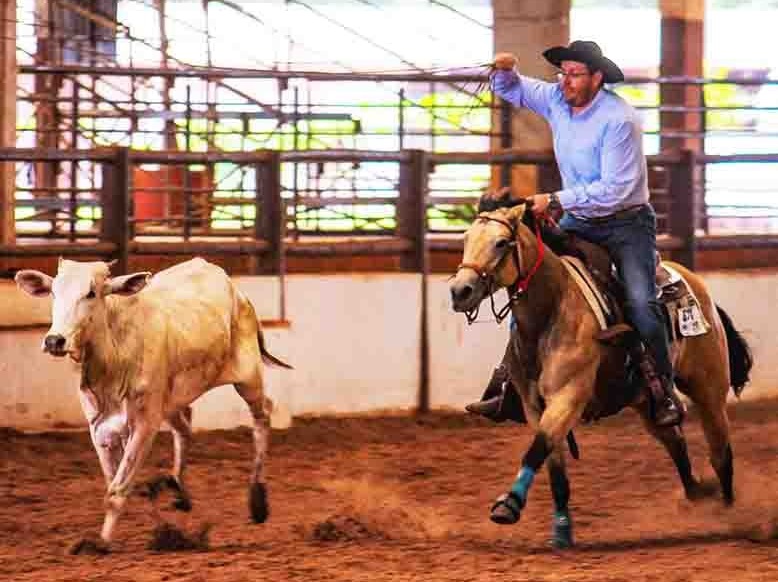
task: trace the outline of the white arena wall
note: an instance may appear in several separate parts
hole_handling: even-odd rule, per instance
[[[413,274],[373,274],[305,275],[286,277],[286,313],[289,326],[266,328],[266,344],[272,353],[296,367],[291,371],[266,367],[267,392],[277,405],[272,424],[284,427],[290,415],[372,413],[413,409],[417,401],[420,371],[421,277]],[[80,426],[84,424],[77,397],[78,373],[71,363],[42,354],[40,344],[48,317],[48,300],[29,299],[9,283],[0,286],[0,425],[25,430]],[[496,326],[485,304],[480,319],[488,320],[468,327],[463,316],[450,312],[446,276],[430,276],[428,292],[428,313],[430,368],[430,400],[432,408],[457,408],[479,396],[494,364],[501,358],[507,336],[506,325]],[[708,272],[704,275],[720,305],[726,309],[751,343],[756,361],[752,382],[744,396],[750,398],[775,394],[778,388],[778,319],[771,310],[778,302],[778,270]],[[251,422],[244,404],[229,386],[208,393],[195,404],[195,428],[228,428]],[[277,277],[243,277],[235,279],[264,319],[279,319],[280,289]],[[39,324],[31,329],[17,329],[21,325]]]

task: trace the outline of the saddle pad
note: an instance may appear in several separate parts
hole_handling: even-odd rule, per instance
[[[603,330],[609,327],[609,320],[613,319],[613,314],[606,300],[592,278],[588,270],[580,259],[576,257],[566,255],[561,257],[562,263],[568,271],[575,282],[583,294],[587,302],[592,309],[598,322]]]
[[[656,281],[659,295],[661,295],[662,290],[666,287],[672,286],[682,280],[681,274],[674,268],[663,262],[659,262],[656,271]]]
[[[673,334],[679,334],[684,337],[690,337],[702,335],[709,332],[711,328],[703,313],[700,303],[691,287],[678,271],[663,262],[662,267],[670,274],[672,281],[683,283],[683,293],[669,294],[673,299],[662,298],[664,304],[672,319]]]

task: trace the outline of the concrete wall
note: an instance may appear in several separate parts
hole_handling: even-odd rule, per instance
[[[743,394],[744,398],[778,395],[778,314],[775,310],[778,303],[778,270],[745,270],[743,271],[713,271],[704,273],[705,279],[717,304],[724,308],[731,317],[737,329],[741,331],[753,349],[755,365],[752,374],[752,382]]]
[[[374,275],[294,275],[287,278],[287,315],[290,326],[265,329],[267,344],[272,353],[296,366],[294,371],[266,368],[267,391],[278,407],[277,424],[288,414],[353,413],[414,408],[419,379],[420,277],[412,274],[378,274]],[[72,364],[43,355],[39,348],[46,328],[0,332],[0,426],[35,429],[84,424],[77,397],[78,373]],[[430,372],[430,399],[433,407],[459,407],[480,394],[493,366],[501,359],[507,335],[505,324],[497,327],[485,303],[480,322],[468,327],[463,316],[450,312],[446,277],[432,276],[429,288]],[[753,382],[744,395],[751,398],[775,393],[778,386],[778,319],[770,311],[778,301],[778,271],[750,271],[742,272],[712,272],[705,275],[719,304],[726,309],[751,343],[756,359]],[[243,403],[230,387],[220,387],[201,398],[195,405],[195,425],[199,428],[226,428],[251,422]],[[279,288],[277,278],[236,278],[238,286],[248,294],[263,319],[279,318]],[[0,306],[28,306],[12,287],[0,287]],[[39,306],[33,305],[33,313],[40,317]]]

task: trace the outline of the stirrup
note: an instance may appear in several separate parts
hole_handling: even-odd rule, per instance
[[[652,402],[653,412],[653,420],[655,425],[659,427],[669,427],[679,425],[683,422],[685,415],[685,408],[680,400],[675,396],[665,395],[661,403],[656,401]]]
[[[501,407],[503,397],[500,395],[491,398],[487,400],[479,401],[471,403],[465,406],[465,410],[471,413],[477,414],[494,420],[496,416],[499,412]]]

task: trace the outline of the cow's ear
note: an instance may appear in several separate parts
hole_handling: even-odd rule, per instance
[[[104,285],[104,295],[117,294],[126,296],[135,294],[145,287],[151,275],[151,272],[139,272],[132,274],[114,277],[106,281]]]
[[[15,276],[15,281],[20,289],[33,296],[38,297],[45,297],[51,293],[53,278],[36,270],[21,270]]]

